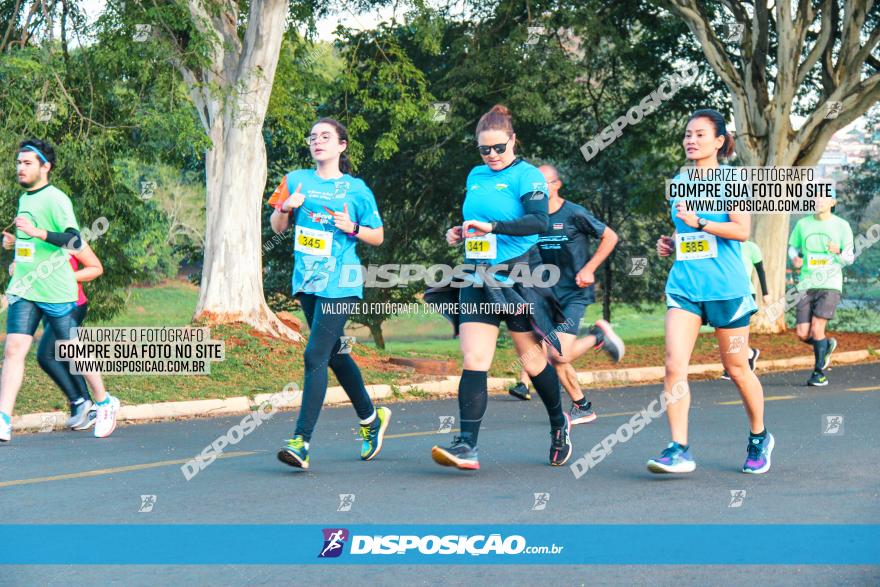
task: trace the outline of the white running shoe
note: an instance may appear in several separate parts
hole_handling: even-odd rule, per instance
[[[3,418],[0,418],[0,442],[7,442],[11,440],[12,432],[12,428],[11,421],[8,425]]]
[[[104,405],[96,404],[97,408],[97,414],[94,435],[97,438],[104,438],[110,436],[116,427],[116,418],[117,412],[120,406],[120,402],[116,397],[110,396],[110,401]]]

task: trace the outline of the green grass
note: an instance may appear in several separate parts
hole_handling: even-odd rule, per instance
[[[108,321],[94,322],[86,321],[88,326],[141,326],[145,327],[168,326],[183,326],[190,323],[198,300],[198,289],[191,284],[180,281],[168,281],[156,287],[131,288],[125,311]]]

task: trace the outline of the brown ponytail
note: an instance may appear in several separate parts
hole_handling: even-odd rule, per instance
[[[724,143],[718,151],[718,157],[724,158],[728,158],[732,156],[734,151],[734,139],[732,134],[727,132],[724,118],[721,113],[713,109],[698,109],[689,117],[688,122],[697,118],[706,118],[712,123],[715,130],[716,137],[724,136]]]
[[[729,132],[725,134],[725,139],[723,144],[721,148],[718,152],[718,156],[722,158],[729,158],[733,155],[734,151],[734,139],[733,134]]]
[[[478,137],[481,132],[491,130],[496,130],[503,131],[510,135],[514,134],[511,114],[507,107],[501,104],[497,104],[481,117],[477,125],[475,133]]]

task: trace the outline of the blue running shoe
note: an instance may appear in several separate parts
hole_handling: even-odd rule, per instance
[[[689,473],[694,471],[696,467],[695,461],[691,456],[688,450],[676,442],[670,442],[667,448],[663,450],[660,457],[648,461],[647,466],[648,470],[653,473]]]
[[[742,469],[743,473],[754,474],[762,474],[768,471],[771,466],[771,454],[775,444],[774,436],[768,432],[763,438],[761,437],[750,436],[748,446],[747,459]]]
[[[291,466],[303,469],[309,469],[309,460],[308,449],[302,436],[297,435],[292,438],[287,440],[285,444],[277,454],[277,458],[282,462]]]
[[[361,425],[359,435],[363,440],[360,455],[362,460],[368,461],[373,459],[380,451],[382,447],[384,435],[390,422],[390,418],[392,413],[390,409],[386,407],[379,407],[376,411],[377,413],[376,417],[370,425]]]
[[[478,452],[476,447],[472,447],[459,436],[455,436],[451,447],[444,447],[436,446],[432,447],[432,459],[437,463],[444,466],[453,466],[459,469],[466,470],[479,470]]]

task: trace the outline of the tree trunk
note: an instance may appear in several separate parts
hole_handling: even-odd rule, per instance
[[[260,332],[297,341],[302,337],[277,318],[265,302],[262,276],[261,215],[267,176],[267,158],[262,129],[276,71],[288,8],[288,0],[252,0],[244,37],[239,37],[237,27],[240,20],[235,3],[219,13],[207,12],[199,0],[189,0],[189,6],[195,22],[208,36],[217,35],[211,53],[211,65],[196,72],[179,65],[203,125],[213,144],[206,156],[206,217],[205,250],[199,296],[194,318],[214,323],[245,322]]]
[[[789,227],[789,214],[774,214],[772,215],[756,215],[752,217],[752,225],[753,239],[762,252],[768,290],[772,302],[785,298],[785,273],[786,269]],[[781,311],[774,321],[764,310],[765,306],[761,295],[756,296],[759,310],[752,319],[752,331],[756,333],[781,333],[786,331],[785,314]]]
[[[246,322],[259,331],[270,335],[299,340],[299,335],[279,321],[270,310],[264,299],[262,273],[260,211],[267,173],[265,146],[260,128],[253,126],[236,128],[224,133],[222,128],[227,117],[219,118],[211,134],[215,145],[207,155],[206,162],[207,182],[206,239],[200,292],[194,319],[206,319],[210,323]]]
[[[377,348],[384,350],[385,348],[385,342],[383,333],[381,323],[373,323],[371,322],[368,326],[372,337]]]

